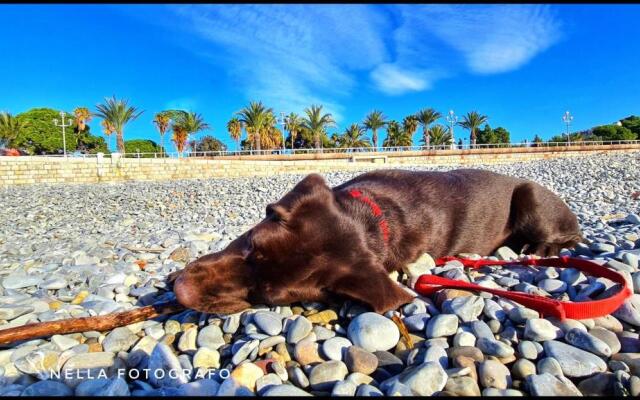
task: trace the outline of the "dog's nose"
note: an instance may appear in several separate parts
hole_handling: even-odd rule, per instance
[[[180,304],[187,308],[193,308],[192,306],[197,303],[198,292],[194,285],[189,283],[188,279],[185,279],[184,275],[180,275],[175,281],[173,290],[177,300]]]

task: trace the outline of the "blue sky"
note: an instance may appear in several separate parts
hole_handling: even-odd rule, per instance
[[[432,107],[444,113],[452,108],[459,116],[474,109],[489,116],[490,125],[509,128],[514,142],[539,134],[546,139],[563,131],[562,114],[569,109],[575,117],[573,127],[578,130],[615,121],[631,114],[640,114],[640,76],[637,63],[640,45],[637,34],[640,6],[631,5],[0,5],[0,70],[5,80],[0,95],[0,109],[16,114],[38,106],[71,110],[79,105],[93,108],[107,96],[123,97],[146,112],[126,127],[125,138],[159,138],[151,122],[154,113],[167,108],[185,108],[201,113],[213,128],[209,133],[229,143],[225,122],[250,100],[261,100],[278,112],[299,112],[311,104],[323,104],[336,118],[340,132],[350,123],[361,121],[369,110],[381,108],[388,117],[399,120],[423,107]],[[100,132],[99,119],[91,122],[92,132]],[[469,134],[456,128],[456,137]]]

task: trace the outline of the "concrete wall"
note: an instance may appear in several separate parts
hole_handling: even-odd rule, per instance
[[[352,159],[353,154],[330,154],[263,156],[218,157],[214,159],[189,158],[183,159],[151,159],[71,158],[65,159],[58,157],[0,157],[0,187],[25,184],[46,183],[81,183],[114,182],[134,180],[157,180],[230,177],[338,171],[347,170],[360,170],[408,165],[468,165],[516,162],[561,157],[581,156],[602,153],[640,151],[640,144],[629,145],[576,146],[555,148],[515,148],[468,150],[451,150],[432,152],[373,153],[355,155],[356,159]],[[375,159],[365,158],[372,155],[387,157]]]

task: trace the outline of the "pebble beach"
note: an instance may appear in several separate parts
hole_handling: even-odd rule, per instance
[[[0,345],[0,396],[111,396],[255,396],[371,396],[392,395],[535,396],[640,395],[640,151],[473,167],[536,181],[559,195],[577,216],[586,240],[574,249],[564,249],[560,254],[589,259],[623,274],[635,293],[613,314],[588,320],[553,319],[506,299],[485,293],[446,289],[430,297],[417,296],[399,310],[380,315],[350,300],[336,308],[320,303],[300,303],[285,307],[258,305],[234,315],[207,314],[189,310],[105,332],[86,332]],[[166,276],[201,256],[226,248],[228,243],[262,219],[266,204],[276,201],[305,176],[281,175],[272,177],[69,185],[34,185],[0,188],[0,330],[31,323],[109,314],[175,298],[164,282]],[[438,267],[427,253],[392,276],[409,291],[419,274],[430,274],[567,301],[587,301],[610,297],[620,286],[607,279],[588,276],[575,269],[543,267],[513,269],[491,266],[468,272],[457,261]],[[323,174],[331,187],[357,176],[355,171]],[[512,249],[502,248],[490,257],[496,261],[520,257]],[[406,167],[417,170],[451,170],[453,166]],[[402,334],[393,316],[401,319],[409,334]]]

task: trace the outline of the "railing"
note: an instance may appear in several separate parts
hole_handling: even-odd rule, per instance
[[[538,143],[530,142],[489,144],[441,145],[419,146],[369,147],[347,148],[323,148],[317,149],[313,148],[289,149],[247,150],[223,151],[191,151],[180,153],[174,152],[160,153],[123,153],[120,158],[168,158],[172,159],[183,158],[206,158],[236,156],[269,155],[322,154],[341,154],[386,153],[430,151],[487,149],[498,148],[524,148],[535,147],[548,148],[582,146],[609,145],[640,145],[640,140],[617,140],[615,141],[574,141],[570,143],[564,142],[542,142]],[[98,154],[86,154],[85,153],[68,153],[67,158],[97,158]],[[65,157],[61,154],[42,154],[44,155],[22,156],[20,157]],[[110,158],[112,154],[104,154],[103,157]]]

